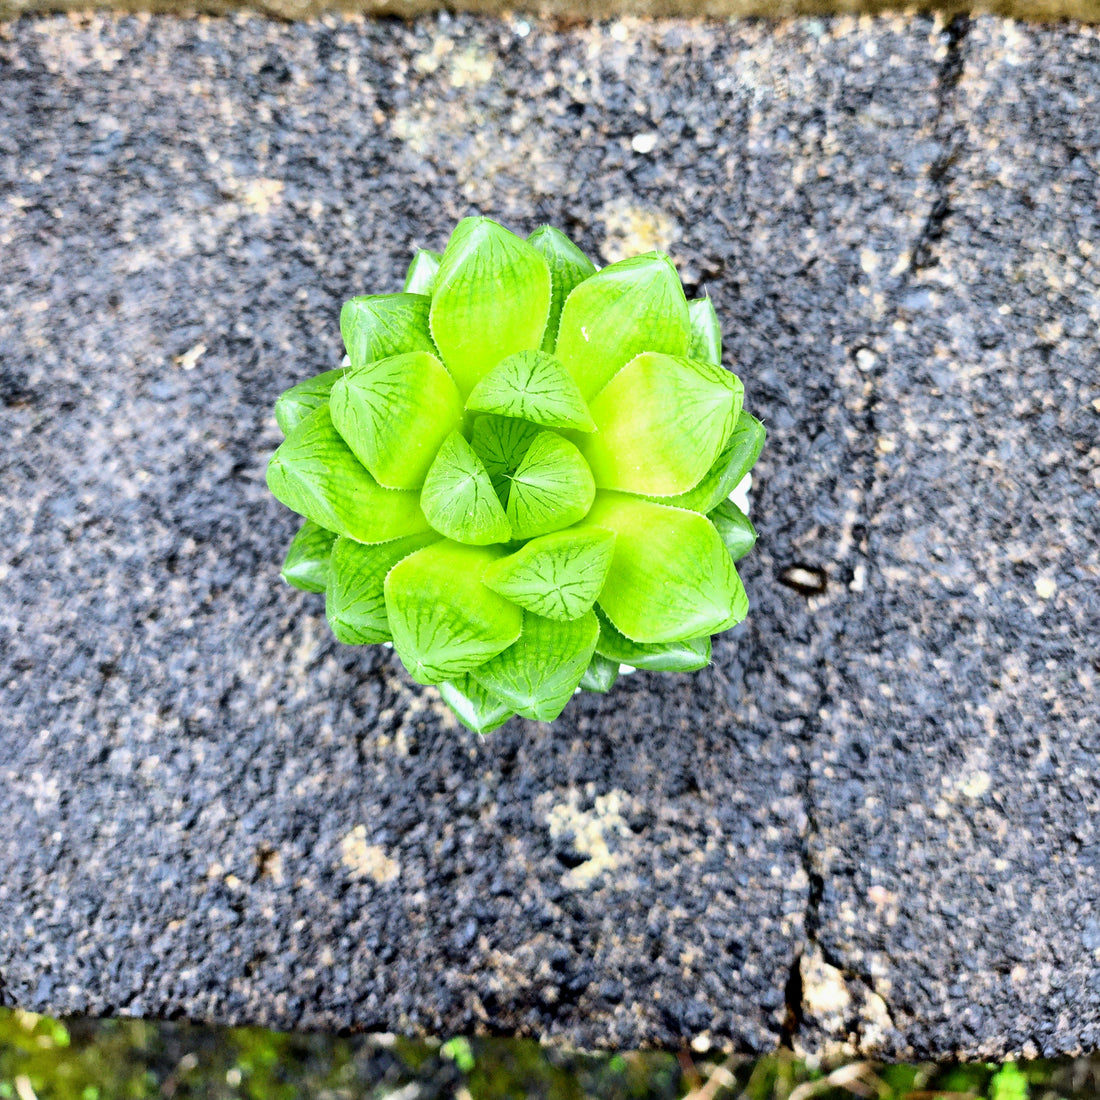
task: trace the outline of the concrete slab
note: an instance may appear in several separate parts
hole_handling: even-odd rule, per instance
[[[894,711],[866,709],[867,684],[894,682],[893,668],[875,670],[876,643],[923,622],[924,604],[892,602],[886,586],[893,509],[937,501],[891,497],[874,440],[916,415],[923,391],[905,389],[901,299],[924,288],[952,228],[938,211],[955,150],[967,73],[982,73],[978,39],[928,19],[806,20],[781,25],[621,21],[590,28],[445,16],[408,25],[332,19],[314,24],[100,16],[11,23],[0,38],[0,141],[0,408],[5,606],[0,611],[0,814],[13,838],[0,852],[0,977],[8,999],[45,1012],[119,1012],[289,1026],[535,1034],[588,1046],[675,1045],[692,1036],[759,1052],[793,1037],[807,1046],[846,1040],[813,999],[815,965],[859,984],[869,932],[848,920],[861,888],[842,860],[861,860],[869,831],[836,764],[894,728]],[[633,677],[608,698],[577,701],[552,728],[520,721],[480,744],[382,654],[338,647],[327,635],[319,600],[279,586],[278,557],[294,523],[263,488],[263,464],[277,440],[269,405],[281,388],[338,360],[337,308],[349,294],[395,288],[413,246],[439,246],[456,218],[475,209],[522,230],[550,220],[606,259],[654,246],[670,249],[691,292],[707,287],[726,325],[727,352],[772,433],[755,485],[760,546],[743,571],[755,607],[746,631],[717,645],[715,666],[694,678]],[[938,1007],[892,995],[904,978],[892,971],[880,1034],[855,1021],[855,1041],[874,1050],[949,1047]],[[1045,600],[1036,647],[1091,637],[1086,604]],[[898,429],[894,461],[931,494],[930,441]],[[1067,736],[1086,767],[1088,696],[1075,695],[1072,724],[1034,712],[1047,738]],[[980,691],[921,750],[942,771]],[[882,763],[867,796],[901,800],[901,761],[875,740]],[[994,535],[957,499],[950,537],[987,550]],[[1062,1047],[1085,1040],[1080,1017],[1065,1021],[1032,1007]],[[1000,393],[982,399],[983,424],[1004,423],[1012,409]],[[882,943],[908,974],[924,945]],[[989,620],[985,641],[1005,661],[1014,642]],[[1087,52],[1095,39],[1068,27],[1045,33]],[[1021,761],[1018,783],[1045,784],[1040,757]],[[931,923],[937,950],[966,952],[943,923]],[[913,722],[929,730],[942,707],[916,699]],[[943,864],[943,837],[913,863]],[[1025,155],[1014,137],[1000,153],[1011,167]],[[1068,804],[1077,780],[1067,771],[1055,805]],[[1060,224],[1065,209],[1038,202],[1039,216]],[[826,590],[809,597],[796,566]],[[939,657],[943,636],[914,637]],[[1074,974],[1097,975],[1083,953]]]
[[[951,148],[940,167],[937,210],[860,355],[869,382],[864,407],[876,465],[841,610],[821,608],[842,624],[830,655],[828,687],[814,739],[810,806],[815,899],[809,920],[821,945],[808,989],[842,979],[849,996],[845,1011],[819,1015],[829,1047],[849,1041],[891,1057],[1053,1055],[1100,1047],[1100,447],[1100,137],[1094,124],[1100,73],[1100,40],[1095,33],[979,20],[960,43],[962,64],[942,122]]]

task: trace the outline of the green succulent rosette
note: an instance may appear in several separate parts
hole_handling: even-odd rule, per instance
[[[743,409],[743,383],[721,365],[721,331],[710,299],[688,301],[668,256],[650,252],[598,269],[562,232],[542,226],[525,241],[489,219],[476,217],[458,223],[443,253],[417,252],[402,293],[352,298],[339,317],[348,364],[296,385],[278,397],[274,414],[286,438],[270,460],[266,478],[273,495],[304,518],[282,566],[286,582],[325,595],[326,616],[337,639],[351,645],[390,643],[415,681],[436,686],[463,724],[482,734],[516,715],[551,722],[578,689],[607,692],[623,666],[684,673],[710,661],[710,637],[744,620],[749,604],[734,564],[756,541],[752,523],[730,497],[760,454],[765,429]]]

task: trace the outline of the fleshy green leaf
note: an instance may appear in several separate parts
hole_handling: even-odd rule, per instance
[[[660,503],[704,513],[709,513],[734,490],[755,463],[764,445],[765,430],[760,421],[742,410],[731,434],[709,470],[695,487],[680,495],[661,499]]]
[[[474,421],[471,438],[471,446],[489,474],[495,490],[502,501],[506,501],[510,484],[509,477],[514,473],[540,429],[527,421],[492,414],[479,417]]]
[[[551,302],[551,276],[545,261],[533,247],[486,217],[464,218],[454,230],[442,258],[431,299],[430,330],[446,365],[464,396],[500,360],[518,351],[540,347]]]
[[[552,301],[542,345],[543,350],[552,351],[556,342],[561,312],[565,300],[574,287],[596,272],[596,267],[585,255],[565,234],[549,225],[545,225],[535,230],[528,238],[528,242],[542,255],[550,270],[552,279]]]
[[[581,679],[579,685],[583,690],[592,692],[605,693],[609,691],[618,678],[620,665],[596,652],[594,653],[589,665]]]
[[[341,334],[353,369],[375,360],[413,351],[435,352],[428,328],[430,299],[424,295],[402,293],[386,295],[363,296],[352,298],[343,305],[340,317]]]
[[[554,432],[545,431],[536,436],[511,479],[506,511],[514,539],[528,539],[562,529],[576,523],[586,515],[595,495],[595,487],[590,470],[575,446]]]
[[[486,587],[480,580],[486,566],[504,552],[497,547],[472,547],[445,540],[419,550],[393,567],[386,577],[384,590],[388,617],[395,649],[412,678],[423,684],[452,680],[487,662],[518,639],[521,633],[523,613],[519,608]]]
[[[683,493],[697,484],[712,465],[734,428],[743,398],[743,386],[734,374],[703,362],[656,353],[642,353],[620,370],[590,404],[598,432],[579,441],[598,487],[659,496]]]
[[[408,536],[380,544],[364,545],[347,538],[338,538],[332,550],[329,585],[326,594],[325,614],[334,635],[343,643],[356,645],[380,643],[391,640],[384,595],[385,576],[391,568],[410,554],[439,539],[432,533]]]
[[[416,493],[383,488],[358,461],[333,425],[328,406],[324,405],[317,409],[295,428],[273,455],[267,468],[267,484],[274,496],[288,507],[330,531],[367,543],[376,543],[429,530]]]
[[[543,351],[524,351],[508,357],[499,363],[477,383],[466,402],[467,410],[497,414],[520,419],[544,426],[590,432],[595,430],[595,424],[574,380],[554,356]]]
[[[482,580],[487,586],[518,605],[539,615],[557,620],[570,620],[580,617],[592,608],[606,579],[611,562],[615,536],[610,532],[592,528],[572,528],[533,539],[512,554],[491,563],[486,569]]]
[[[444,439],[461,426],[463,418],[462,402],[452,378],[433,354],[420,351],[380,359],[349,371],[333,386],[330,404],[333,423],[351,449],[379,483],[393,489],[419,489]]]
[[[600,637],[596,645],[597,653],[619,665],[624,664],[649,671],[672,672],[690,672],[706,667],[711,660],[711,638],[707,636],[682,641],[653,644],[643,644],[632,642],[619,632],[602,613],[597,611],[600,622]]]
[[[559,715],[574,693],[591,659],[599,632],[599,625],[593,612],[567,622],[555,621],[525,611],[521,636],[514,644],[486,663],[471,671],[471,676],[494,695],[502,699],[521,716],[541,721],[552,721]]]
[[[421,495],[421,504],[427,519],[433,528],[454,541],[472,545],[484,545],[509,541],[512,537],[512,529],[485,467],[464,437],[456,429],[444,441],[427,474]]]
[[[713,525],[703,515],[612,492],[598,492],[585,524],[614,532],[617,536],[609,575],[597,603],[615,627],[630,640],[643,643],[682,641],[722,632],[743,620],[749,607],[746,594],[729,555]]]
[[[288,435],[311,413],[319,407],[328,403],[332,387],[344,372],[344,368],[337,368],[323,373],[296,385],[283,392],[276,400],[274,409],[276,422],[284,435]]]
[[[328,582],[330,555],[336,535],[311,521],[306,520],[290,543],[282,569],[281,574],[285,581],[300,590],[312,592],[324,592]]]
[[[689,347],[690,328],[687,304],[677,273],[667,256],[661,253],[650,253],[611,264],[578,285],[565,300],[555,352],[577,382],[583,397],[590,401],[619,370],[641,352],[650,351],[684,357]]]
[[[407,293],[430,296],[441,259],[441,254],[425,249],[418,249],[408,269],[403,290]]]
[[[717,366],[721,366],[722,346],[722,337],[720,323],[712,302],[709,297],[688,301],[689,322],[691,331],[688,357]]]
[[[468,674],[455,681],[443,681],[437,687],[445,703],[453,710],[460,722],[475,733],[486,734],[493,731],[515,716],[515,711],[501,700],[496,698]]]
[[[723,501],[707,515],[714,525],[734,562],[745,556],[754,546],[757,538],[756,530],[748,517],[737,505],[728,499]]]

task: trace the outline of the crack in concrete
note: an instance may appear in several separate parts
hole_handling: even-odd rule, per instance
[[[846,982],[857,983],[881,1000],[891,1026],[896,1029],[897,1023],[893,1009],[869,971],[859,969],[842,959],[822,943],[815,940],[815,944],[825,963],[839,971]],[[863,1021],[858,1015],[854,1020],[851,1030],[858,1035],[860,1030],[859,1026]]]
[[[824,872],[814,854],[814,843],[821,836],[812,789],[812,764],[808,751],[820,732],[820,711],[830,705],[825,655],[829,648],[823,645],[816,669],[820,691],[815,706],[809,711],[802,735],[802,773],[799,786],[807,823],[800,849],[801,864],[808,882],[803,922],[804,938],[794,954],[784,989],[785,1017],[780,1033],[780,1048],[791,1049],[806,1020],[806,1000],[801,967],[810,951],[816,950],[826,964],[838,971],[846,982],[858,983],[881,1000],[891,1027],[897,1029],[896,1013],[871,975],[851,965],[823,943],[820,936],[825,885]],[[901,297],[919,272],[935,265],[934,249],[944,235],[951,212],[951,194],[954,167],[958,158],[960,128],[952,116],[957,89],[968,60],[966,46],[971,24],[970,15],[963,13],[954,16],[943,29],[946,51],[936,74],[936,102],[931,132],[940,150],[927,171],[933,187],[933,201],[909,250],[909,262],[890,291],[893,308],[869,339],[851,349],[852,357],[871,350],[871,345],[888,330],[901,310]],[[867,373],[868,393],[863,412],[861,444],[853,448],[852,466],[862,465],[864,476],[859,498],[864,516],[852,527],[852,543],[866,558],[868,521],[867,506],[875,485],[875,441],[878,435],[877,413],[886,365],[882,357],[876,357]],[[859,1044],[863,1034],[858,1013],[850,1029]]]
[[[910,250],[910,263],[898,289],[907,286],[913,274],[934,265],[933,248],[943,235],[950,212],[950,189],[953,178],[952,170],[958,157],[958,126],[950,120],[958,86],[966,64],[966,42],[971,24],[970,15],[958,14],[945,27],[946,53],[937,78],[937,109],[932,131],[941,147],[941,152],[930,167],[929,176],[935,187],[935,198],[918,236]],[[945,122],[949,122],[948,132],[940,138]]]
[[[951,212],[951,193],[954,166],[958,158],[958,124],[952,119],[956,92],[966,64],[966,44],[971,24],[970,16],[961,14],[954,17],[943,30],[946,52],[936,77],[936,109],[931,128],[932,135],[940,150],[928,169],[928,177],[934,188],[932,202],[919,231],[908,250],[909,262],[890,292],[893,308],[867,340],[852,349],[853,358],[865,351],[889,330],[902,308],[902,297],[918,273],[935,265],[934,249],[945,233]],[[853,457],[862,461],[864,476],[860,499],[865,507],[875,485],[875,441],[878,435],[878,408],[886,364],[882,356],[875,356],[873,364],[866,372],[868,391],[860,436],[863,445]],[[869,517],[865,514],[862,523],[853,527],[853,543],[864,548]]]

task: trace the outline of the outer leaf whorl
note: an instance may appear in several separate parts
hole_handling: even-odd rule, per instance
[[[341,325],[351,366],[299,382],[276,401],[276,417],[287,438],[271,458],[267,483],[279,500],[306,518],[287,554],[282,576],[297,588],[326,594],[328,620],[340,640],[352,644],[388,642],[417,682],[435,685],[462,723],[485,734],[517,714],[551,722],[577,690],[610,691],[621,666],[682,673],[710,661],[710,636],[744,619],[749,604],[733,563],[756,541],[752,522],[728,497],[746,477],[763,444],[764,427],[742,409],[743,384],[721,365],[721,331],[710,299],[687,302],[669,257],[654,252],[597,269],[566,236],[545,225],[525,241],[486,218],[460,221],[443,253],[417,251],[401,293],[352,298],[342,310]]]

